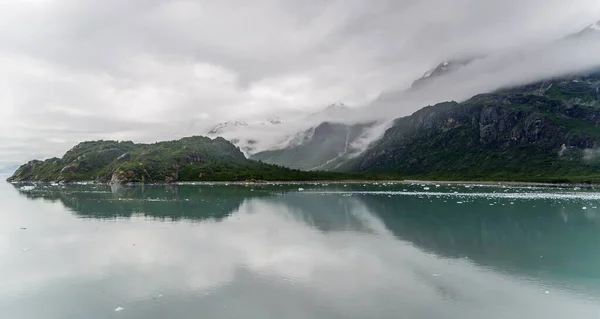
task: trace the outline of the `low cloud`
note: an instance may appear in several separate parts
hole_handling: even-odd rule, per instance
[[[0,3],[0,124],[0,145],[11,145],[11,149],[0,153],[2,161],[21,162],[36,157],[58,156],[79,141],[93,139],[123,139],[144,142],[173,139],[186,135],[205,134],[215,123],[238,119],[261,119],[274,116],[295,118],[316,112],[336,101],[342,101],[354,108],[381,102],[378,97],[401,92],[423,73],[445,59],[473,54],[486,55],[538,47],[577,31],[600,18],[600,3],[595,0],[575,0],[568,3],[559,0],[493,1],[464,0],[388,1],[333,1],[266,0],[250,3],[238,0],[215,2],[144,0],[118,1],[66,0],[6,1]],[[430,101],[464,98],[479,91],[543,75],[533,72],[544,66],[575,68],[574,61],[590,61],[599,56],[593,45],[574,57],[559,59],[531,59],[531,73],[523,74],[525,62],[514,64],[515,71],[489,69],[493,64],[475,65],[456,74],[456,81],[440,83],[436,94],[428,93],[412,100],[401,99],[344,117],[348,121],[394,117],[412,112]],[[294,134],[296,124],[278,127],[277,136]],[[491,79],[495,71],[502,81]]]

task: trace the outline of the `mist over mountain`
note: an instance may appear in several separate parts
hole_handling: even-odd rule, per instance
[[[409,116],[397,119],[380,140],[374,143],[365,153],[348,163],[342,170],[377,172],[393,172],[406,176],[436,179],[464,179],[548,181],[600,181],[600,158],[598,150],[600,143],[600,67],[596,70],[510,88],[491,93],[478,95],[462,103],[446,102],[426,107]]]
[[[0,160],[7,163],[21,163],[32,158],[46,158],[60,155],[79,142],[87,140],[132,140],[139,144],[198,135],[221,136],[233,141],[246,155],[291,147],[298,136],[325,123],[353,126],[377,122],[356,141],[352,154],[365,149],[380,137],[393,119],[411,114],[424,106],[446,101],[464,101],[475,95],[588,69],[598,64],[598,42],[593,40],[600,11],[600,3],[594,0],[555,1],[533,0],[481,1],[477,0],[375,1],[330,1],[322,2],[291,0],[273,2],[264,0],[251,4],[245,1],[196,3],[187,1],[127,1],[114,6],[100,6],[96,0],[34,1],[7,0],[0,3],[0,68]],[[327,106],[341,100],[348,108],[325,112]],[[335,136],[335,150],[343,149],[345,139]],[[269,123],[277,117],[281,124]],[[471,59],[470,63],[454,63]]]
[[[511,50],[444,61],[413,82],[409,88],[403,88],[383,94],[371,103],[360,107],[348,108],[343,105],[333,105],[318,113],[309,115],[311,126],[291,136],[297,137],[268,146],[267,142],[260,148],[252,148],[255,158],[275,164],[304,169],[334,169],[346,161],[359,155],[378,139],[391,124],[391,120],[427,105],[445,101],[464,101],[477,94],[491,92],[505,88],[571,74],[577,74],[600,66],[600,34],[597,23],[573,34],[550,42]],[[333,126],[340,129],[320,131],[318,136],[298,140],[297,136],[306,136],[308,132],[314,132],[319,125]],[[279,129],[289,137],[292,126],[285,129],[278,127],[267,127],[275,132]],[[251,131],[242,128],[237,132],[247,137],[252,135]],[[347,133],[358,129],[360,133],[347,140]],[[347,152],[350,143],[352,152]],[[301,124],[293,128],[302,128]],[[259,139],[249,139],[253,142]],[[251,148],[241,146],[246,150]]]
[[[335,170],[342,164],[361,153],[364,146],[360,144],[362,140],[368,138],[368,133],[376,123],[356,124],[352,125],[336,123],[325,122],[315,127],[302,132],[298,133],[294,139],[290,140],[286,146],[280,149],[265,151],[254,154],[251,159],[262,161],[271,164],[275,164],[297,169],[308,170]]]

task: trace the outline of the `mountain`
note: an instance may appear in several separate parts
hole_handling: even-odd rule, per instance
[[[547,43],[534,50],[521,50],[506,52],[494,52],[471,54],[461,58],[452,58],[439,64],[414,81],[409,89],[385,92],[373,103],[361,109],[349,108],[341,102],[335,103],[317,112],[305,116],[303,126],[298,123],[303,121],[287,122],[283,125],[257,127],[245,122],[228,124],[226,129],[219,128],[219,135],[229,139],[251,158],[278,165],[305,170],[319,169],[332,170],[343,169],[349,160],[355,158],[366,149],[365,140],[371,140],[381,134],[370,129],[398,116],[406,109],[438,102],[455,99],[462,102],[476,94],[486,93],[513,83],[526,83],[529,68],[535,68],[536,60],[544,58],[543,52],[563,52],[562,47],[577,47],[580,42],[594,41],[596,37],[588,35],[600,34],[600,21],[568,37]],[[379,124],[363,119],[373,119],[373,114],[389,114],[378,118]],[[547,77],[556,74],[565,74],[558,71],[542,73],[541,77]],[[579,99],[577,93],[573,92],[570,103],[577,103],[572,99]],[[344,123],[339,119],[345,119]]]
[[[600,35],[600,21],[597,22],[597,23],[589,25],[589,26],[576,33],[570,35],[565,38],[569,39],[567,38],[573,38],[590,35],[594,34],[595,35]]]
[[[600,181],[600,112],[600,71],[582,75],[574,75],[478,95],[462,103],[446,102],[426,107],[409,116],[397,119],[380,140],[359,157],[344,165],[339,169],[362,172],[392,172],[403,176],[432,179],[477,180],[578,181]]]
[[[244,121],[226,121],[228,122],[219,123],[217,124],[208,131],[208,135],[214,135],[221,134],[228,131],[234,130],[240,127],[247,127],[248,123]]]
[[[420,78],[414,81],[409,89],[409,92],[417,90],[422,88],[434,81],[438,78],[456,71],[463,67],[468,65],[477,58],[464,58],[462,59],[452,59],[441,63],[433,69],[428,71]]]
[[[360,151],[354,144],[358,140],[363,136],[374,123],[349,125],[340,123],[325,122],[298,134],[289,143],[286,147],[279,149],[260,152],[249,158],[262,161],[266,163],[275,164],[287,167],[305,170],[333,170]]]
[[[131,142],[104,141],[84,142],[76,145],[61,158],[53,158],[43,161],[33,160],[21,166],[7,181],[12,182],[36,181],[51,182],[63,182],[86,181],[109,182],[118,184],[135,182],[148,183],[169,183],[179,181],[239,181],[255,179],[260,180],[304,180],[327,179],[356,178],[356,176],[322,172],[304,172],[248,160],[240,150],[230,142],[222,138],[211,139],[206,137],[196,136],[173,141],[161,142],[151,144],[135,144]]]
[[[368,133],[368,129],[373,126],[374,122],[368,122],[350,125],[337,122],[347,117],[352,110],[342,102],[336,102],[318,111],[291,119],[284,122],[277,118],[271,118],[266,121],[245,121],[227,122],[216,125],[208,134],[212,136],[222,136],[228,139],[252,159],[268,163],[296,169],[309,170],[332,170],[351,157],[356,155],[364,146],[356,144]]]
[[[265,135],[270,131],[278,129],[283,122],[282,120],[276,117],[271,117],[261,121],[229,121],[217,124],[206,133],[210,137],[223,137],[227,139],[242,150],[243,153],[248,155],[256,153],[257,149],[261,149],[264,142],[261,137]]]

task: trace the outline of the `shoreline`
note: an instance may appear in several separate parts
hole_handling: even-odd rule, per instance
[[[600,185],[600,183],[579,183],[575,182],[571,183],[532,182],[520,181],[458,181],[414,180],[330,180],[308,181],[188,181],[169,183],[132,183],[120,184],[106,183],[91,181],[81,181],[64,183],[37,181],[26,181],[12,182],[6,181],[7,183],[15,185],[28,184],[39,184],[56,186],[77,185],[102,185],[133,186],[150,185],[157,186],[180,185],[276,185],[292,185],[296,184],[309,185],[313,185],[332,184],[336,185],[345,184],[379,184],[383,183],[398,184],[420,184],[433,185],[437,184],[456,185],[473,185],[496,186],[527,186],[550,187],[563,187],[567,186],[584,187],[592,187]]]

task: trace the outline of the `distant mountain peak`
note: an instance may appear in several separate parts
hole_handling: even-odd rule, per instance
[[[330,110],[337,109],[346,109],[348,108],[343,102],[339,101],[328,106],[326,109]]]
[[[278,117],[270,117],[272,118],[267,118],[267,122],[270,124],[277,125],[282,124],[282,120]],[[265,123],[264,123],[262,124],[267,124]]]
[[[229,128],[234,128],[239,127],[248,126],[248,123],[244,121],[226,121],[228,122],[224,122],[216,124],[212,129],[208,131],[208,134],[211,135],[223,133],[225,131]]]
[[[436,78],[455,71],[467,65],[476,59],[478,57],[471,57],[467,58],[446,60],[439,64],[434,68],[424,73],[422,77],[414,81],[410,89],[417,89],[427,84]]]
[[[600,32],[600,21],[597,22],[593,24],[591,24],[585,28],[581,31],[579,33],[597,32]]]
[[[600,21],[597,22],[593,24],[591,24],[580,31],[567,36],[566,38],[569,39],[578,38],[584,36],[584,37],[592,34],[597,35],[595,34],[600,34]]]

